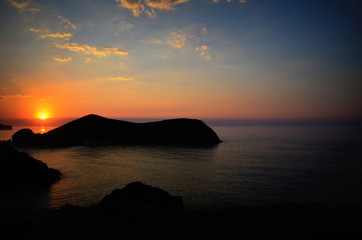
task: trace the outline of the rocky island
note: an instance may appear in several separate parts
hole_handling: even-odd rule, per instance
[[[43,134],[35,134],[29,129],[21,129],[12,136],[12,142],[22,144],[59,146],[68,146],[88,144],[105,144],[109,143],[128,144],[176,144],[199,145],[208,145],[217,144],[221,142],[216,133],[202,121],[193,119],[175,119],[144,123],[137,123],[105,118],[97,115],[91,114],[75,120],[68,123]]]
[[[12,126],[8,125],[0,124],[0,130],[12,130]]]

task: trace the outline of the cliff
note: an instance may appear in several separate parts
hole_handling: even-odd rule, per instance
[[[33,158],[24,152],[20,152],[7,143],[5,142],[0,142],[0,190],[11,190],[18,187],[23,188],[34,188],[45,187],[49,186],[53,183],[60,178],[60,172],[54,169],[48,168],[46,164],[39,160]]]
[[[29,129],[21,129],[12,136],[13,143],[40,145],[59,145],[66,146],[88,144],[102,144],[107,143],[130,144],[188,144],[193,145],[216,144],[221,142],[219,138],[213,130],[200,120],[190,119],[175,119],[145,123],[134,123],[125,121],[110,119],[91,114],[75,120],[44,134],[35,134]]]

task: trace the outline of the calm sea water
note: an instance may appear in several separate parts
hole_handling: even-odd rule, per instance
[[[213,127],[223,142],[215,147],[203,148],[163,146],[101,146],[95,147],[83,146],[51,149],[27,148],[20,149],[36,158],[59,170],[63,173],[63,178],[52,186],[49,191],[41,193],[26,192],[22,191],[0,200],[0,205],[13,204],[46,207],[59,207],[66,203],[83,206],[87,206],[95,203],[115,189],[124,187],[128,182],[139,181],[165,189],[172,194],[182,196],[186,206],[191,208],[247,204],[265,204],[283,202],[312,202],[330,205],[340,205],[345,206],[362,205],[362,140],[361,129],[348,127],[244,127]],[[0,140],[8,139],[17,128],[12,131],[0,131]],[[41,128],[32,128],[39,133]]]

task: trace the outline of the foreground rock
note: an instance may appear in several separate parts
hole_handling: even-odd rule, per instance
[[[178,196],[172,196],[167,192],[159,188],[144,184],[140,182],[134,182],[126,185],[124,188],[115,190],[110,194],[104,197],[98,205],[99,207],[114,208],[134,208],[151,209],[155,209],[170,208],[179,209],[183,208],[183,199]]]
[[[41,187],[45,187],[50,185],[60,178],[60,172],[54,169],[48,168],[46,164],[39,160],[34,159],[24,152],[20,152],[5,142],[0,142],[0,191],[21,187],[21,188],[26,187],[36,188]]]
[[[66,146],[88,144],[116,143],[125,144],[189,144],[193,145],[206,144],[216,144],[221,142],[219,138],[213,130],[200,120],[188,119],[176,119],[145,123],[135,123],[105,118],[97,115],[87,115],[48,132],[44,134],[35,134],[29,129],[21,129],[12,136],[13,143],[40,145],[62,145]]]

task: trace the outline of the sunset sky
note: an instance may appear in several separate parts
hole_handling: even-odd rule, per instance
[[[27,118],[40,117],[41,113],[53,118],[78,117],[91,113],[118,118],[166,118],[183,117],[207,119],[333,119],[362,118],[362,11],[360,1],[310,0],[305,1],[251,0],[45,0],[0,0],[0,119]]]

